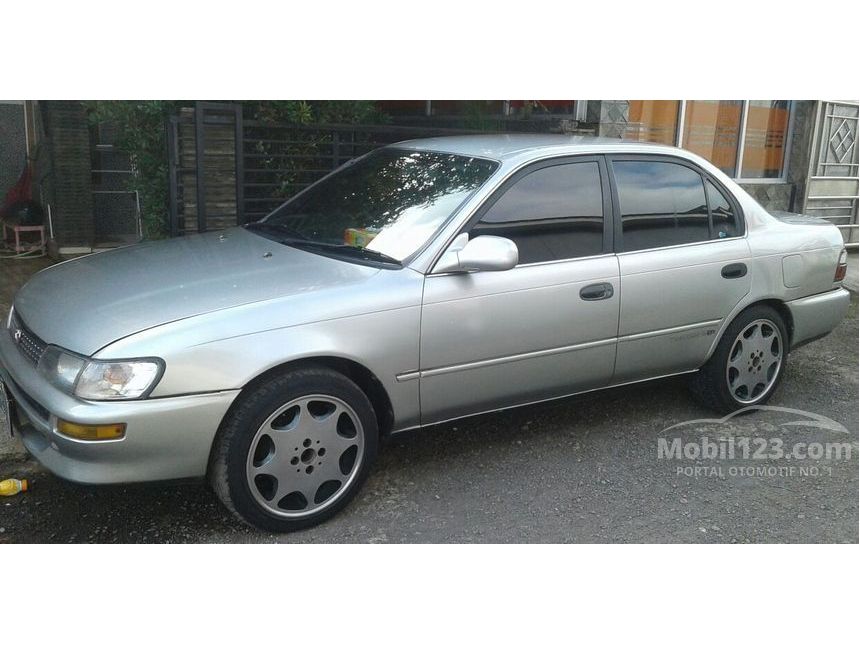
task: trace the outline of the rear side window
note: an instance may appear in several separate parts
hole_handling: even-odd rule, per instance
[[[712,220],[712,237],[718,239],[740,236],[740,228],[737,215],[725,196],[718,190],[710,180],[706,180],[707,194]]]
[[[496,235],[508,238],[518,244],[520,264],[558,260],[597,255],[603,253],[603,231],[604,223],[603,200],[599,165],[594,160],[543,167],[525,175],[504,192],[472,229],[470,236]]]
[[[709,240],[710,234],[705,189],[701,175],[687,166],[664,161],[613,161],[613,167],[619,196],[622,224],[623,251],[631,251],[670,246]]]

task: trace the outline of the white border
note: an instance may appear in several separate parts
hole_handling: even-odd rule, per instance
[[[3,634],[7,643],[239,643],[274,639],[382,643],[587,642],[841,642],[856,632],[849,608],[857,603],[858,547],[670,547],[531,546],[311,547],[294,545],[229,547],[22,547],[0,544],[5,609]],[[483,0],[413,4],[392,1],[301,3],[154,0],[144,3],[43,0],[39,3],[9,2],[3,8],[5,63],[1,91],[7,98],[66,99],[252,98],[257,99],[425,99],[431,96],[466,99],[548,95],[600,98],[685,98],[857,95],[850,57],[821,62],[796,43],[806,35],[831,33],[833,15],[853,15],[851,3],[838,0],[798,12],[773,10],[773,4],[725,0],[717,7],[656,0],[647,6],[621,2],[611,6],[571,3],[513,6]],[[0,521],[26,498],[13,498],[0,507]],[[314,539],[303,534],[276,538],[284,542]],[[29,508],[51,522],[50,508]],[[541,522],[537,516],[510,519],[526,523]],[[674,539],[670,526],[661,539]],[[492,543],[492,534],[475,537]]]
[[[613,546],[344,546],[258,545],[241,548],[195,547],[4,547],[4,579],[7,583],[5,638],[10,643],[186,643],[337,642],[418,644],[463,643],[692,643],[840,642],[855,630],[850,613],[833,609],[854,604],[858,568],[855,547]]]

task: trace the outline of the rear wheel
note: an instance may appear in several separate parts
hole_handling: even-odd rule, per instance
[[[320,523],[335,514],[347,504],[361,486],[376,455],[378,433],[375,413],[368,398],[358,386],[342,374],[325,368],[299,369],[274,377],[243,397],[232,409],[219,432],[210,465],[210,475],[214,489],[225,506],[249,524],[273,532],[296,530]]]
[[[750,406],[763,404],[772,396],[784,373],[788,357],[788,336],[785,324],[779,313],[768,305],[756,305],[744,311],[729,325],[711,358],[691,379],[691,391],[699,402],[721,413],[727,413]]]

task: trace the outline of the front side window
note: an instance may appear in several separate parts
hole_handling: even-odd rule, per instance
[[[544,167],[525,175],[504,192],[473,228],[470,236],[495,235],[508,238],[517,243],[520,264],[525,264],[597,255],[603,252],[603,230],[604,226],[603,197],[599,167],[596,161],[568,163]]]
[[[463,202],[489,178],[498,166],[496,161],[454,154],[383,147],[332,174],[285,203],[260,222],[247,225],[249,229],[293,246],[346,259],[374,260],[398,264],[420,249],[450,218]]]
[[[619,198],[622,221],[623,251],[630,251],[670,246],[709,240],[708,210],[704,187],[701,175],[687,166],[669,162],[655,161],[614,161],[613,166]]]

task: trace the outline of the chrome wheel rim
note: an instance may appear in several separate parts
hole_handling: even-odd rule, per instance
[[[246,462],[247,483],[255,500],[269,512],[284,517],[302,517],[316,513],[330,506],[346,493],[361,467],[364,444],[363,428],[354,410],[343,400],[328,395],[312,395],[297,398],[281,406],[264,421],[252,440]]]
[[[760,400],[772,389],[781,368],[783,357],[783,341],[778,327],[771,320],[761,319],[749,324],[739,333],[730,350],[726,370],[726,378],[729,390],[733,398],[740,403],[750,404]]]

